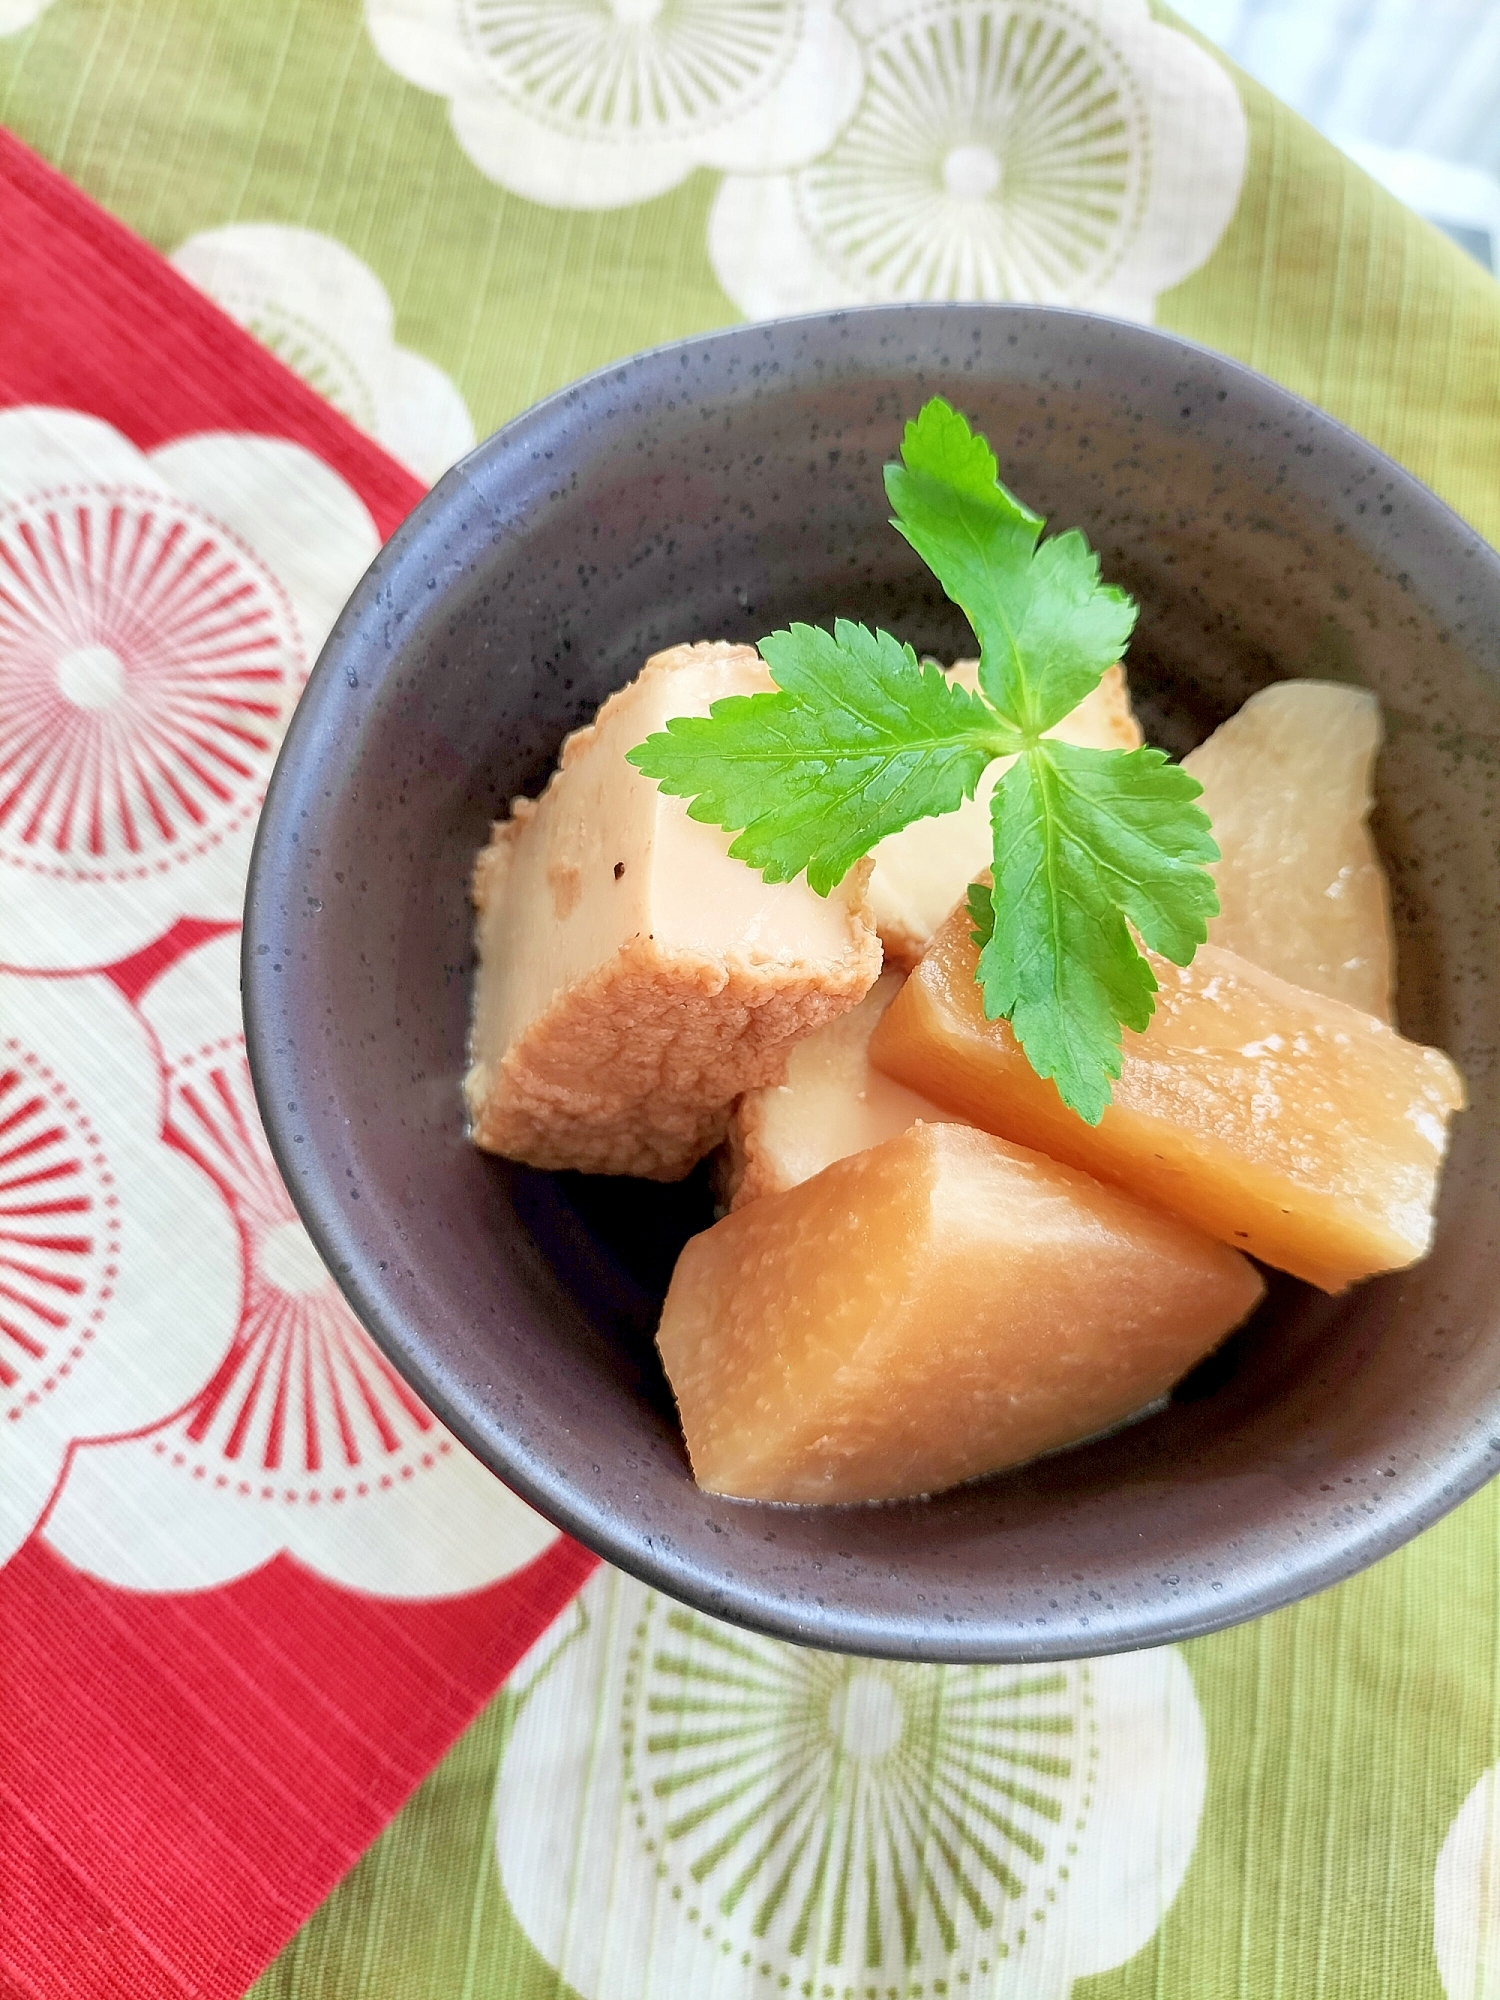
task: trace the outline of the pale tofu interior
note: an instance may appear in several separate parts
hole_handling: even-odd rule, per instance
[[[904,982],[901,972],[886,970],[859,1004],[795,1044],[788,1055],[785,1082],[744,1093],[731,1121],[719,1189],[731,1208],[802,1183],[836,1160],[856,1154],[902,1132],[919,1120],[940,1123],[967,1123],[874,1068],[867,1055],[871,1033]]]
[[[995,761],[984,774],[974,797],[950,815],[919,821],[880,842],[873,851],[874,866],[869,891],[871,908],[889,964],[911,969],[970,882],[991,864],[990,798],[1011,759]],[[1070,743],[1097,749],[1137,748],[1143,739],[1130,704],[1123,666],[1111,666],[1092,693],[1048,734]],[[962,660],[951,669],[951,679],[973,691],[978,688],[978,662]]]
[[[565,742],[557,771],[536,802],[518,801],[512,838],[498,856],[490,886],[479,885],[479,973],[471,1049],[474,1065],[487,1069],[517,1042],[558,996],[607,963],[634,937],[651,939],[664,959],[682,953],[738,969],[847,960],[852,909],[863,903],[863,872],[858,870],[825,899],[804,882],[767,886],[757,871],[728,856],[732,835],[689,818],[686,801],[668,796],[626,761],[626,753],[674,716],[705,714],[719,698],[767,691],[773,686],[760,658],[748,647],[703,644],[655,657],[636,680],[605,701],[594,722]]]

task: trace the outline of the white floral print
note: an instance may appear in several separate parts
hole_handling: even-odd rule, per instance
[[[770,176],[731,172],[716,196],[709,227],[710,256],[724,290],[751,317],[886,301],[961,300],[1071,304],[1149,321],[1159,293],[1204,263],[1231,219],[1246,169],[1246,122],[1234,85],[1223,67],[1182,32],[1152,21],[1145,0],[851,0],[845,12],[860,41],[866,79],[859,105],[834,144],[806,167]]]
[[[519,1714],[502,1761],[497,1792],[497,1856],[507,1898],[537,1950],[583,2000],[645,2000],[665,1994],[740,2000],[792,1991],[852,2000],[896,1986],[906,2000],[971,1990],[1010,2000],[1067,2000],[1074,1978],[1119,1964],[1149,1940],[1176,1893],[1194,1846],[1205,1786],[1204,1730],[1189,1675],[1174,1649],[1064,1666],[936,1668],[836,1657],[745,1633],[679,1607],[614,1571],[601,1571],[516,1671]]]
[[[237,935],[227,935],[190,952],[148,989],[141,1004],[166,1064],[167,1131],[225,1205],[216,1281],[235,1301],[176,1416],[148,1433],[78,1450],[45,1529],[50,1544],[76,1566],[119,1586],[159,1590],[205,1587],[244,1574],[284,1549],[333,1581],[387,1596],[430,1596],[475,1589],[515,1570],[555,1539],[554,1531],[474,1460],[424,1407],[355,1321],[301,1225],[272,1162],[251,1091],[239,1018]],[[159,1255],[175,1257],[181,1231],[163,1221]]]
[[[76,1440],[127,1434],[170,1415],[196,1392],[233,1328],[237,1310],[237,1248],[233,1223],[205,1181],[161,1134],[161,1077],[146,1030],[114,985],[97,976],[0,977],[0,1564],[13,1556],[47,1506]]]
[[[640,202],[674,188],[697,167],[755,172],[798,166],[828,147],[856,102],[860,86],[859,54],[832,0],[365,0],[369,33],[383,60],[413,84],[448,98],[454,135],[476,166],[500,185],[539,203],[568,208],[606,209]]]
[[[396,458],[429,484],[475,444],[475,432],[466,404],[452,380],[429,359],[395,343],[392,301],[374,271],[343,243],[317,231],[280,225],[239,223],[193,235],[170,259],[178,270]]]
[[[367,510],[346,483],[303,447],[273,438],[223,433],[190,435],[144,455],[103,421],[73,411],[25,406],[0,411],[0,952],[10,964],[52,968],[107,964],[149,943],[179,917],[238,918],[256,814],[285,725],[324,636],[379,544]]]
[[[16,33],[33,24],[51,3],[51,0],[0,0],[0,36]]]
[[[1455,1817],[1438,1855],[1434,1878],[1434,1950],[1446,2000],[1500,2000],[1500,1768],[1492,1767],[1479,1778]]]

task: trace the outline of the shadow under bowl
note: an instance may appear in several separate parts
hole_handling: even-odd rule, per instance
[[[1430,492],[1340,425],[1252,372],[1153,330],[1055,309],[944,306],[885,308],[735,329],[646,354],[561,392],[501,430],[446,476],[385,547],[335,628],[291,725],[259,827],[243,939],[247,1037],[260,1104],[276,1157],[315,1242],[374,1338],[454,1432],[526,1500],[608,1559],[709,1613],[805,1643],[927,1661],[1057,1659],[1169,1641],[1251,1617],[1339,1579],[1400,1544],[1500,1469],[1496,1053],[1500,1046],[1500,558]],[[1002,477],[1057,527],[1078,525],[1142,609],[1129,674],[1147,735],[1180,754],[1268,681],[1314,675],[1373,688],[1387,718],[1376,828],[1395,896],[1403,1032],[1446,1049],[1465,1072],[1473,1107],[1457,1123],[1429,1261],[1332,1299],[1277,1278],[1261,1311],[1154,1416],[1116,1436],[927,1501],[860,1509],[778,1508],[721,1500],[693,1486],[652,1336],[679,1244],[712,1217],[703,1171],[678,1187],[546,1175],[480,1155],[465,1141],[460,1094],[471,966],[468,870],[493,818],[545,780],[562,738],[661,646],[704,636],[752,641],[793,619],[879,622],[940,659],[972,646],[963,621],[888,523],[880,476],[907,419],[934,392],[962,407],[996,446]]]

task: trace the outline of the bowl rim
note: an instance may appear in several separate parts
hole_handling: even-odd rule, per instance
[[[318,1170],[283,1106],[298,1097],[295,1046],[283,1029],[287,1008],[268,959],[276,942],[272,876],[295,874],[295,832],[289,817],[316,761],[346,643],[374,620],[400,625],[399,588],[409,571],[422,594],[410,600],[426,614],[444,593],[425,587],[444,551],[428,546],[436,521],[473,498],[471,470],[513,454],[537,460],[551,427],[581,399],[633,375],[645,401],[688,356],[770,335],[823,332],[833,342],[850,325],[898,328],[946,318],[1015,316],[1101,329],[1113,341],[1218,372],[1276,420],[1310,420],[1337,445],[1358,452],[1439,535],[1464,541],[1500,582],[1500,557],[1480,533],[1420,479],[1351,427],[1243,362],[1157,326],[1071,307],[974,301],[856,306],[738,323],[673,339],[603,365],[513,415],[443,474],[380,548],[328,633],[286,730],[256,827],[247,878],[240,953],[246,1057],[268,1144],[299,1217],[362,1327],[446,1427],[510,1489],[562,1531],[639,1580],[710,1615],[794,1643],[874,1657],[954,1663],[1063,1661],[1170,1643],[1224,1629],[1311,1596],[1394,1551],[1476,1491],[1500,1468],[1494,1417],[1478,1411],[1462,1449],[1412,1475],[1400,1507],[1390,1504],[1348,1525],[1339,1537],[1299,1537],[1273,1578],[1260,1561],[1247,1566],[1259,1585],[1201,1585],[1192,1599],[1169,1598],[1084,1620],[1064,1619],[1035,1638],[1013,1618],[968,1625],[863,1614],[813,1596],[780,1595],[677,1553],[670,1537],[655,1535],[550,1469],[542,1452],[501,1428],[488,1435],[474,1422],[450,1371],[435,1365],[407,1316],[385,1309],[336,1197],[337,1177]],[[493,500],[484,498],[491,542],[500,529]],[[446,565],[456,579],[465,565],[449,555]]]

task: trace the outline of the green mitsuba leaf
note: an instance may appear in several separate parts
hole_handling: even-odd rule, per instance
[[[1008,1019],[1037,1074],[1052,1078],[1065,1102],[1094,1125],[1110,1101],[1110,1081],[1121,1074],[1122,1026],[1141,1033],[1150,1022],[1157,981],[1130,934],[1132,924],[1149,948],[1181,965],[1190,961],[1219,905],[1205,865],[1218,858],[1196,782],[1157,750],[1097,751],[1051,741],[1032,747],[1011,766],[995,789],[991,810],[994,838],[993,923],[977,964],[987,1017]]]
[[[805,870],[811,887],[824,895],[881,839],[920,818],[951,812],[974,794],[980,775],[997,752],[1015,747],[1014,736],[983,700],[917,659],[909,646],[859,625],[839,620],[833,634],[799,623],[762,641],[759,648],[779,691],[718,700],[706,717],[677,717],[629,753],[629,761],[671,793],[691,799],[690,816],[739,833],[729,852],[759,869],[768,882],[789,881]]]
[[[942,398],[933,398],[904,430],[901,463],[886,466],[885,483],[897,528],[921,556],[968,619],[980,644],[980,686],[999,713],[1019,730],[1037,736],[1063,719],[1123,654],[1135,621],[1136,607],[1125,593],[1100,581],[1098,559],[1077,529],[1038,543],[1045,522],[1003,487],[991,447]]]
[[[779,883],[806,872],[810,886],[825,895],[862,855],[915,820],[956,811],[996,756],[1014,758],[992,795],[993,885],[971,884],[968,900],[986,1014],[1009,1020],[1031,1063],[1086,1120],[1098,1122],[1122,1065],[1122,1028],[1146,1028],[1157,983],[1135,940],[1179,965],[1189,962],[1219,905],[1206,867],[1218,857],[1195,781],[1155,750],[1103,751],[1074,747],[1046,734],[1083,701],[1125,650],[1137,613],[1127,594],[1101,581],[1099,561],[1077,529],[1043,540],[1044,521],[1004,488],[991,446],[942,398],[933,398],[904,430],[900,462],[884,469],[894,523],[968,618],[980,645],[979,694],[957,685],[888,634],[841,621],[832,632],[797,624],[760,642],[776,691],[718,701],[706,717],[676,718],[629,753],[630,761],[669,792],[687,798],[691,815],[737,834],[729,851]]]
[[[972,925],[971,940],[981,951],[989,941],[994,929],[994,908],[991,888],[988,883],[976,881],[970,883],[966,892],[966,905]]]

